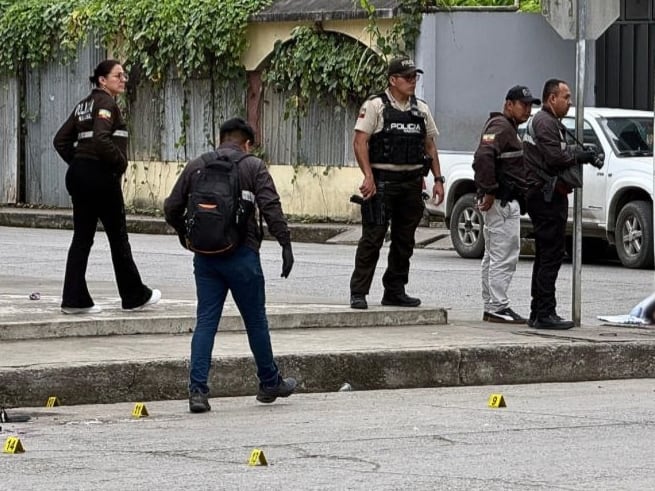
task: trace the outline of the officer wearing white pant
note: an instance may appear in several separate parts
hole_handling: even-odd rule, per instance
[[[491,113],[483,129],[479,145],[474,157],[473,167],[478,199],[478,206],[484,217],[483,235],[485,240],[485,250],[481,266],[482,297],[484,304],[483,321],[520,324],[527,321],[511,309],[507,293],[520,254],[520,215],[526,187],[526,172],[523,157],[523,146],[517,132],[518,125],[528,120],[533,104],[541,104],[540,100],[533,98],[527,87],[517,85],[508,91],[502,113]]]
[[[502,206],[499,200],[494,200],[493,204],[489,210],[482,212],[484,220],[483,234],[485,242],[485,249],[481,267],[482,287],[482,297],[484,304],[484,313],[497,313],[509,309],[509,301],[507,293],[511,280],[515,271],[520,251],[520,203],[516,200],[512,200]]]

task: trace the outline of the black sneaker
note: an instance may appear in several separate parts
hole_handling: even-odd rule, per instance
[[[421,305],[421,300],[418,298],[408,296],[406,293],[394,294],[389,294],[385,292],[382,299],[381,304],[385,306],[417,307]]]
[[[530,327],[534,327],[534,325],[536,321],[537,316],[536,312],[531,312],[529,318],[527,322],[527,325]]]
[[[350,307],[354,309],[367,309],[368,307],[365,295],[363,294],[351,294],[350,301]]]
[[[295,390],[298,382],[293,378],[284,378],[279,377],[278,385],[274,387],[265,387],[260,382],[256,398],[258,401],[264,403],[272,403],[279,397],[289,397]]]
[[[189,409],[191,413],[203,413],[211,410],[211,407],[208,401],[208,395],[199,391],[195,391],[190,393],[189,400]]]
[[[508,307],[496,312],[483,312],[483,321],[486,321],[494,323],[525,324],[527,320],[521,316],[512,310],[512,309]]]
[[[539,329],[561,330],[565,330],[570,329],[574,327],[574,322],[565,320],[561,318],[555,314],[550,315],[545,317],[537,317],[533,326],[532,327]]]

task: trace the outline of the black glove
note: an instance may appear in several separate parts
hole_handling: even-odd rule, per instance
[[[596,157],[596,152],[591,150],[576,150],[575,157],[578,163],[584,164],[587,163],[591,163],[595,161]]]
[[[598,155],[597,154],[592,162],[590,162],[591,165],[598,169],[602,169],[604,165],[604,160]]]
[[[294,263],[294,258],[290,242],[289,244],[282,245],[282,262],[283,260],[281,277],[286,278],[288,277],[290,273]]]

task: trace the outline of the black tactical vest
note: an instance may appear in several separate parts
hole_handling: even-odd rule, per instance
[[[369,141],[369,162],[374,163],[385,163],[414,165],[423,164],[425,153],[426,126],[424,117],[418,108],[417,101],[414,95],[410,97],[411,110],[407,111],[402,111],[393,107],[386,93],[383,93],[375,97],[381,97],[384,104],[383,117],[384,125],[381,131],[372,135]]]

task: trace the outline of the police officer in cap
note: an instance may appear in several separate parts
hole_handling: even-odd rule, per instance
[[[361,107],[355,127],[354,146],[355,157],[364,176],[363,182],[359,189],[362,195],[362,235],[356,251],[355,265],[350,284],[350,306],[356,309],[368,308],[366,296],[369,292],[382,245],[390,223],[391,239],[387,268],[382,279],[384,290],[382,305],[417,307],[421,301],[406,294],[405,287],[408,281],[409,266],[415,243],[415,231],[423,215],[424,205],[422,198],[423,177],[431,170],[434,175],[434,187],[431,191],[437,205],[444,199],[444,180],[441,174],[435,138],[438,133],[434,120],[426,103],[415,96],[416,83],[423,71],[416,67],[413,60],[406,57],[392,59],[388,67],[388,86],[385,91],[367,99]]]
[[[542,101],[533,97],[528,87],[517,85],[508,90],[502,112],[492,112],[485,124],[473,162],[475,184],[477,189],[478,207],[484,218],[483,230],[485,249],[481,265],[481,275],[482,297],[484,305],[483,320],[489,322],[523,324],[527,321],[510,307],[507,292],[518,262],[520,250],[520,214],[525,206],[526,176],[522,142],[518,134],[518,125],[528,120],[533,105],[540,105]]]

